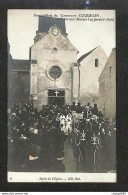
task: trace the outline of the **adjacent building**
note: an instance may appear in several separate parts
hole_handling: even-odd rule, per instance
[[[9,70],[9,78],[8,82],[10,86],[10,87],[9,91],[10,95],[8,98],[10,107],[11,106],[13,106],[17,104],[17,105],[21,106],[26,103],[29,103],[30,91],[30,61],[28,60],[13,60],[13,65]]]
[[[110,119],[111,120],[115,118],[116,116],[116,49],[114,48],[111,53],[102,72],[99,77],[99,108],[102,112],[104,116],[105,117]]]
[[[81,104],[85,105],[88,103],[92,104],[90,105],[96,104],[98,103],[99,89],[99,85],[98,78],[102,71],[104,67],[108,57],[100,45],[89,52],[81,56],[78,60],[79,67],[80,71],[80,100]]]

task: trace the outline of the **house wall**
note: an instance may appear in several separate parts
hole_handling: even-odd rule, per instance
[[[30,78],[29,71],[10,71],[10,82],[9,80],[10,84],[10,94],[8,98],[9,98],[9,102],[10,106],[15,106],[13,105],[18,104],[20,106],[24,105],[25,103],[29,103],[30,87]]]
[[[114,117],[115,119],[116,111],[116,51],[117,50],[113,49],[108,59],[104,69],[103,70],[99,78],[99,107],[100,109],[103,113],[104,117],[109,118],[111,121]],[[110,68],[111,66],[111,70],[110,72]]]
[[[101,47],[99,46],[80,62],[80,100],[81,104],[86,105],[87,103],[91,103],[93,105],[94,103],[98,103],[99,87],[99,85],[98,78],[102,71],[104,67],[107,60],[107,56]],[[98,59],[98,67],[95,67],[95,59]]]

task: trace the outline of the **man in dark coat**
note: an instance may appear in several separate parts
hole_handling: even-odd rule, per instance
[[[98,113],[98,109],[97,104],[94,104],[94,106],[92,110],[92,114],[96,115],[97,117]]]
[[[55,139],[56,145],[56,155],[58,159],[60,158],[64,158],[64,146],[65,136],[63,130],[62,132],[60,128],[59,128],[56,135],[56,141]]]
[[[43,157],[40,155],[41,151],[41,147],[37,145],[33,144],[35,145],[31,145],[30,150],[28,161],[26,163],[25,171],[36,172],[34,171],[38,172],[39,171],[44,171],[42,172],[46,171],[46,167],[45,166]]]
[[[76,107],[76,112],[78,113],[82,113],[82,108],[80,103],[78,103]]]
[[[76,111],[76,109],[75,102],[73,102],[71,106],[71,111]]]

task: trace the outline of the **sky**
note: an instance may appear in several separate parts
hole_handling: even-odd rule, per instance
[[[89,16],[89,21],[70,21],[66,20],[66,31],[68,35],[68,37],[71,43],[77,48],[79,52],[77,56],[78,58],[82,55],[88,52],[96,47],[100,45],[104,50],[108,57],[110,54],[113,47],[114,49],[116,45],[115,42],[115,12],[112,10],[35,10],[14,10],[12,9],[8,11],[8,43],[9,41],[11,47],[10,49],[13,59],[29,59],[29,49],[34,43],[34,38],[38,29],[38,17],[33,15],[47,15],[45,14],[51,15],[51,13],[54,18],[54,14],[57,14],[57,17],[61,17],[64,18],[64,14],[65,15],[70,15],[70,18],[73,17],[71,15],[75,15],[79,16],[80,19],[84,18],[88,18],[84,15],[87,14],[99,14],[99,17],[95,17],[96,19],[104,19],[104,21],[90,21],[90,19],[94,18],[94,17],[90,17]],[[83,14],[84,17],[80,17],[79,14]],[[67,19],[68,17],[65,16]]]

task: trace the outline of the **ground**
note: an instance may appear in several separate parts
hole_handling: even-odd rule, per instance
[[[64,161],[63,162],[65,166],[65,172],[76,172],[76,168],[77,166],[76,161],[73,155],[73,153],[72,144],[69,144],[67,139],[64,144]]]

